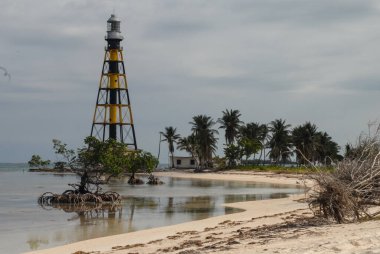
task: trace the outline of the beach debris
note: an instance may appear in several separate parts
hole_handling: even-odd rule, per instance
[[[152,244],[156,244],[155,253],[168,253],[189,254],[212,253],[230,251],[227,253],[238,253],[239,246],[246,245],[258,245],[262,246],[272,241],[291,239],[296,239],[302,236],[321,235],[331,223],[323,217],[313,215],[309,209],[297,209],[298,214],[294,214],[295,211],[280,213],[270,216],[284,219],[284,221],[276,224],[253,226],[248,226],[251,220],[242,221],[245,226],[233,226],[236,230],[225,232],[221,231],[230,220],[226,221],[225,224],[219,224],[211,229],[200,231],[185,231],[177,232],[176,234],[164,239],[160,239],[149,242],[145,247],[153,248]],[[161,242],[167,239],[175,241],[172,245],[161,248]],[[141,253],[148,252],[144,249],[132,249]],[[118,250],[122,246],[116,246],[112,249]],[[304,210],[309,212],[307,214],[303,213]],[[237,252],[231,252],[234,248]],[[262,218],[268,218],[268,216],[263,216]],[[194,237],[201,238],[195,240]]]
[[[153,244],[158,243],[163,241],[163,239],[159,239],[155,240],[148,242],[148,244]]]
[[[379,209],[373,209],[380,206],[380,144],[379,125],[374,136],[368,136],[362,135],[359,139],[356,146],[350,150],[350,154],[342,161],[338,163],[334,170],[330,173],[319,171],[309,177],[317,183],[310,193],[309,206],[315,214],[320,215],[334,220],[338,223],[355,222],[364,219],[372,219],[380,214]]]
[[[122,246],[116,246],[112,247],[112,250],[122,250],[134,248],[143,247],[146,245],[144,244],[143,244],[137,243],[139,244],[134,244]]]

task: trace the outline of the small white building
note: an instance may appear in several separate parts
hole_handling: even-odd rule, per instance
[[[180,169],[195,169],[196,167],[196,161],[193,157],[179,156],[174,156],[174,167]],[[170,161],[170,166],[171,164],[171,155],[169,159]]]

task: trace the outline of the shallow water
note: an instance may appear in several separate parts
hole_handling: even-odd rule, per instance
[[[78,181],[75,175],[61,175],[42,173],[28,173],[25,167],[20,165],[12,169],[8,166],[0,167],[0,253],[18,253],[24,251],[40,249],[98,237],[175,224],[183,222],[236,212],[240,210],[221,206],[226,203],[284,197],[289,193],[300,193],[303,189],[286,186],[256,183],[174,178],[160,178],[166,184],[158,186],[141,185],[137,186],[130,186],[126,183],[127,179],[115,179],[105,190],[116,191],[123,195],[123,201],[121,207],[112,210],[113,212],[86,213],[72,212],[69,207],[51,208],[44,209],[37,204],[37,197],[45,192],[50,191],[60,193],[69,188],[66,184]]]

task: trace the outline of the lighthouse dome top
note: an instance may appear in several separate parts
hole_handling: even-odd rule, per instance
[[[107,21],[108,23],[115,22],[120,22],[121,21],[115,14],[111,14],[111,16]]]
[[[120,26],[121,21],[120,20],[116,15],[112,14],[110,18],[107,21],[107,31],[106,40],[113,39],[119,40],[123,40],[123,36],[121,35]]]

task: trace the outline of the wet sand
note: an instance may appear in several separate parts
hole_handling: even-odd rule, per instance
[[[293,195],[288,198],[245,202],[228,204],[228,206],[244,209],[244,212],[220,216],[171,226],[156,228],[118,235],[79,242],[58,247],[29,253],[41,254],[48,253],[101,253],[105,254],[134,253],[179,253],[183,254],[198,253],[345,253],[380,253],[380,221],[373,221],[357,224],[335,225],[318,225],[311,219],[312,215],[307,205],[303,200],[306,195]],[[211,173],[199,174],[171,172],[164,172],[157,175],[220,180],[249,181],[283,184],[299,185],[303,182],[297,177],[279,175],[275,174],[257,173],[231,172],[220,174]]]

